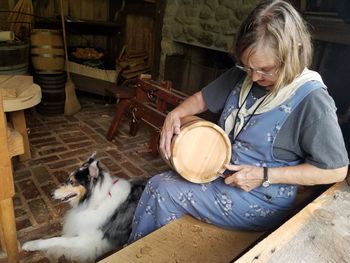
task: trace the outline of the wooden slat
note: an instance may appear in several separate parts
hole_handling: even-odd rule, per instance
[[[201,222],[189,216],[186,216],[170,223],[147,236],[137,241],[114,254],[100,261],[100,263],[112,263],[116,262],[131,263],[148,262],[159,263],[170,262],[213,263],[228,262],[261,236],[264,233],[258,232],[232,231],[219,228],[212,225]]]
[[[24,154],[25,150],[24,147],[23,138],[21,134],[17,131],[9,127],[7,129],[7,141],[10,158],[15,156]]]
[[[12,198],[14,194],[14,189],[12,173],[12,166],[11,161],[9,157],[9,147],[8,143],[3,143],[8,141],[7,131],[6,116],[3,112],[2,102],[2,98],[0,95],[0,152],[0,169],[1,173],[0,180],[0,200]]]
[[[148,68],[150,67],[146,68],[142,70],[136,71],[137,72],[123,73],[122,71],[121,76],[124,77],[126,79],[130,79],[140,76],[141,74],[150,72],[150,68]]]
[[[20,155],[20,159],[21,161],[25,161],[31,159],[31,155],[29,141],[27,132],[26,123],[24,112],[23,110],[19,110],[21,111],[16,111],[12,112],[9,114],[10,118],[10,120],[14,128],[15,129],[11,132],[11,136],[13,136],[13,142],[9,144],[9,148],[11,158],[12,157],[18,155]],[[12,135],[17,134],[14,136]]]
[[[324,263],[350,262],[350,186],[344,181],[333,186],[308,205],[288,221],[236,261],[237,263],[254,262],[306,262],[311,263],[326,262]]]

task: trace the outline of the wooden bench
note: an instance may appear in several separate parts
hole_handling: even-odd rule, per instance
[[[197,220],[189,216],[186,216],[174,221],[139,240],[99,262],[104,263],[121,262],[126,263],[151,262],[155,263],[176,262],[207,263],[229,262],[262,236],[264,232],[233,231],[222,229],[206,223]]]
[[[237,263],[254,262],[306,262],[310,263],[329,262],[350,262],[350,190],[349,183],[345,181],[334,185],[305,207],[298,213],[241,257],[236,261]]]
[[[180,262],[203,263],[207,262],[224,263],[231,262],[241,256],[255,244],[270,233],[232,230],[223,229],[197,220],[189,216],[185,216],[175,221],[174,221],[104,259],[98,262],[103,263],[121,262],[130,263],[147,263],[152,262],[156,263],[173,262]],[[293,214],[297,213],[299,210],[312,200],[324,190],[324,186],[319,187],[302,187],[299,191]]]

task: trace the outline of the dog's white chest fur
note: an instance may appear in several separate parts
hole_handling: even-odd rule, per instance
[[[129,194],[131,189],[130,183],[123,179],[119,179],[114,185],[111,178],[106,178],[108,182],[104,182],[100,189],[96,187],[89,201],[78,206],[70,210],[66,215],[64,220],[63,235],[89,235],[93,232],[99,231],[100,227],[105,223],[106,219],[110,218],[121,203],[125,201]]]

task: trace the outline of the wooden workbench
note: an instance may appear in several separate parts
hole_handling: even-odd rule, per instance
[[[100,263],[112,263],[116,262],[131,263],[165,263],[169,262],[178,263],[212,263],[229,262],[264,234],[261,232],[231,231],[216,227],[212,225],[201,222],[189,216],[185,216],[172,222],[128,246],[116,253],[99,262]]]
[[[325,262],[329,263],[350,262],[350,188],[347,182],[345,181],[333,186],[308,205],[293,217],[236,261],[238,263],[252,262],[256,263],[267,262],[271,263],[278,262],[298,262],[316,263]]]

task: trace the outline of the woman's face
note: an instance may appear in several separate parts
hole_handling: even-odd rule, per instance
[[[248,70],[245,70],[250,78],[255,82],[261,86],[271,88],[275,83],[277,79],[277,72],[276,63],[273,58],[273,57],[270,53],[263,49],[247,49],[242,53],[241,60],[242,66]]]

